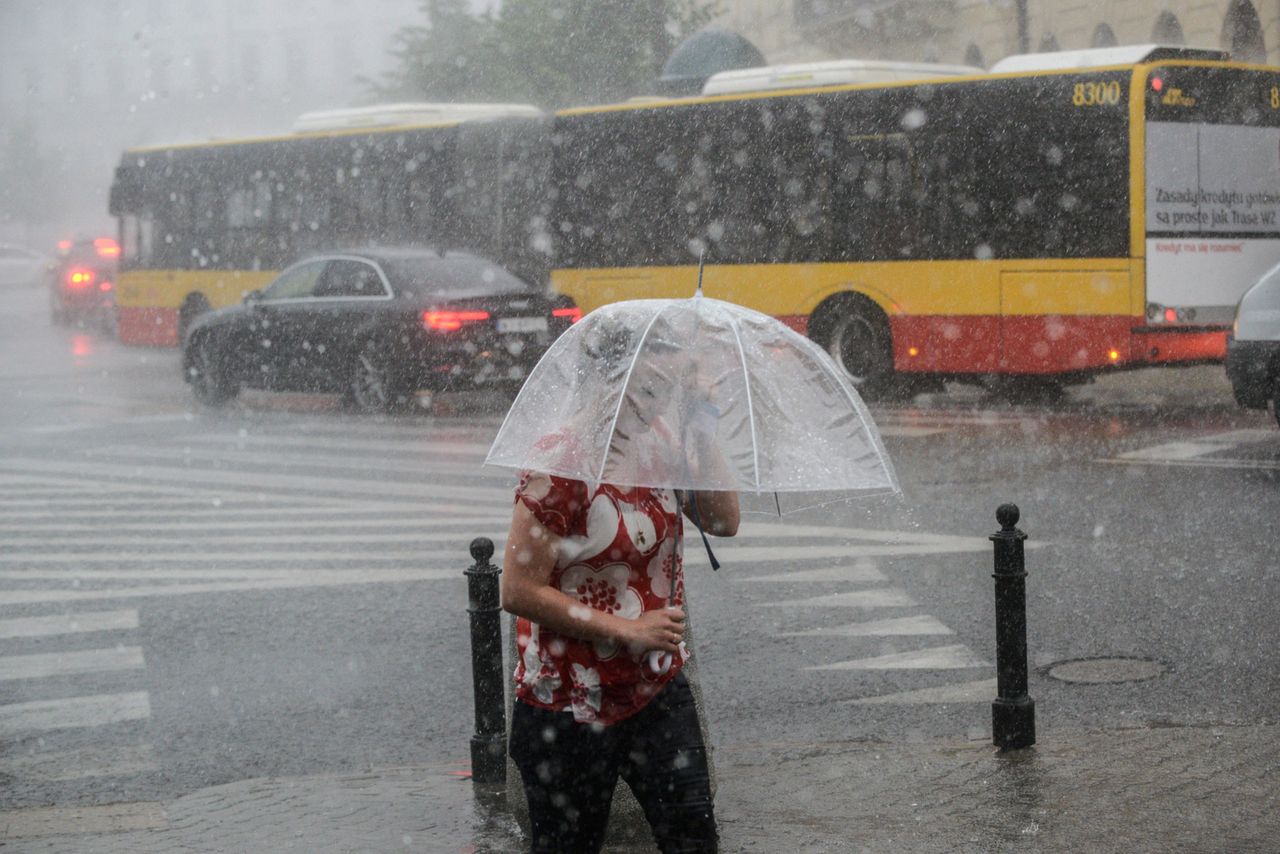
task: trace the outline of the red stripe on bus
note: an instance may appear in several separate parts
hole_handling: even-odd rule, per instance
[[[891,317],[895,368],[908,372],[980,373],[996,371],[1012,373],[1045,374],[1100,369],[1142,360],[1142,351],[1134,347],[1135,339],[1132,330],[1139,319],[1125,315],[1079,316],[1045,315],[968,315],[946,316]]]
[[[178,310],[169,308],[129,307],[119,307],[117,320],[118,324],[118,339],[125,344],[143,346],[176,346],[178,342]]]
[[[1134,356],[1150,364],[1204,361],[1224,361],[1226,356],[1226,331],[1198,331],[1192,332],[1171,331],[1134,334]]]

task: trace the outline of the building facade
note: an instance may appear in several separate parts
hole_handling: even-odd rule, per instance
[[[348,106],[368,95],[360,77],[377,77],[391,65],[392,35],[403,26],[422,23],[418,0],[380,0],[376,3],[353,3],[348,0],[293,0],[287,3],[227,0],[5,0],[0,5],[0,152],[8,184],[15,185],[14,172],[37,185],[0,188],[0,238],[41,246],[66,233],[110,228],[106,198],[113,169],[125,147],[287,130],[299,112]]]
[[[729,0],[718,23],[747,37],[774,63],[854,58],[961,63],[987,67],[1005,56],[1017,53],[1153,42],[1228,49],[1239,60],[1280,63],[1280,2],[1276,0],[1015,0],[793,0],[788,4],[763,0]]]

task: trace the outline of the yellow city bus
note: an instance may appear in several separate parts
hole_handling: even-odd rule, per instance
[[[169,346],[180,343],[186,326],[201,312],[239,302],[246,292],[259,288],[285,266],[309,254],[370,245],[414,245],[468,250],[496,261],[526,279],[546,281],[549,240],[539,232],[547,167],[546,117],[536,108],[517,105],[417,105],[326,112],[300,118],[300,131],[279,136],[133,149],[124,153],[111,189],[110,212],[118,218],[123,258],[116,292],[119,338],[127,344]]]
[[[704,293],[773,314],[821,343],[867,393],[911,386],[913,378],[1025,377],[1062,385],[1115,368],[1222,360],[1233,308],[1245,288],[1280,257],[1280,69],[1229,63],[1220,52],[1132,45],[1099,51],[1012,57],[989,72],[905,82],[769,90],[564,110],[553,121],[551,233],[557,238],[552,283],[585,310],[619,299],[692,295],[699,256],[705,254]]]

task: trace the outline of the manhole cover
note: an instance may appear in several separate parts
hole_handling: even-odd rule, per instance
[[[1047,675],[1055,679],[1069,683],[1100,684],[1143,681],[1163,675],[1168,668],[1160,662],[1138,658],[1110,657],[1106,658],[1080,659],[1060,662],[1046,668]]]

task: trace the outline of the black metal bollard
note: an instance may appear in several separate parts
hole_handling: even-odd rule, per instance
[[[1023,543],[1028,536],[1016,527],[1021,514],[1015,504],[1004,504],[999,507],[996,514],[1001,530],[988,538],[994,542],[995,607],[997,652],[997,696],[992,705],[993,744],[1002,750],[1027,748],[1035,743],[1035,701],[1027,695],[1028,677],[1026,631],[1025,563]]]
[[[471,541],[469,549],[475,563],[465,571],[468,581],[468,587],[476,731],[471,740],[472,782],[500,783],[506,780],[505,718],[505,682],[501,633],[501,611],[499,587],[500,568],[490,563],[494,550],[494,542],[482,536]]]

